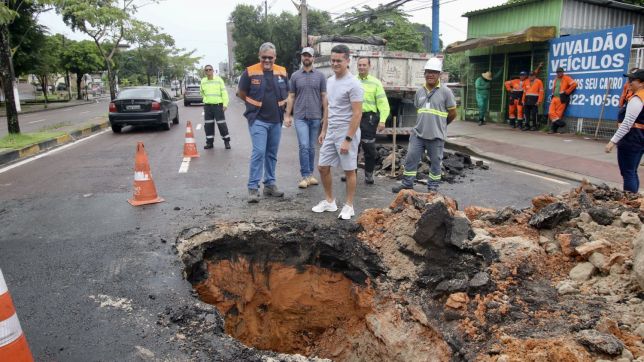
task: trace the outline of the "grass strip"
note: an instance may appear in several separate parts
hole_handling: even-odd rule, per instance
[[[0,139],[0,148],[15,149],[21,149],[28,146],[39,143],[39,142],[55,138],[63,135],[66,133],[61,131],[62,132],[41,132],[31,133],[9,134],[1,138]]]

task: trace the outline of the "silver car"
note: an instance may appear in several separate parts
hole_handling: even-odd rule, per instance
[[[198,85],[188,85],[186,87],[184,99],[184,106],[188,106],[193,103],[203,103],[203,99],[200,93],[200,86]]]

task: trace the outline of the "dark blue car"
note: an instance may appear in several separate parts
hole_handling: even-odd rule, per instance
[[[172,124],[178,124],[179,120],[178,107],[173,98],[168,94],[166,90],[160,87],[149,87],[134,87],[123,89],[109,106],[109,120],[113,132],[120,133],[123,127],[127,125],[159,125],[165,130],[169,130]]]

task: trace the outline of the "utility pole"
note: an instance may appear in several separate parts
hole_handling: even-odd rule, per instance
[[[264,0],[264,5],[265,15],[265,19],[267,19],[268,8],[267,4],[268,6],[267,1],[269,0]]]
[[[300,7],[301,21],[301,47],[303,48],[307,46],[308,44],[308,21],[307,17],[308,11],[307,7],[306,0],[302,0],[301,3]]]
[[[432,5],[432,50],[431,48],[433,54],[436,55],[440,52],[439,28],[439,0],[433,0]]]
[[[307,17],[308,11],[307,7],[306,0],[301,0],[301,4],[298,4],[293,1],[292,2],[295,7],[298,11],[301,17],[301,48],[308,46],[308,21]]]

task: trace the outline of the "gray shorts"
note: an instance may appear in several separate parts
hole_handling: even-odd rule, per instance
[[[346,137],[349,125],[341,127],[327,130],[327,133],[319,152],[319,166],[330,166],[335,167],[340,166],[345,171],[357,170],[357,158],[360,139],[360,129],[358,128],[355,135],[352,140],[348,154],[340,154],[340,148]]]

